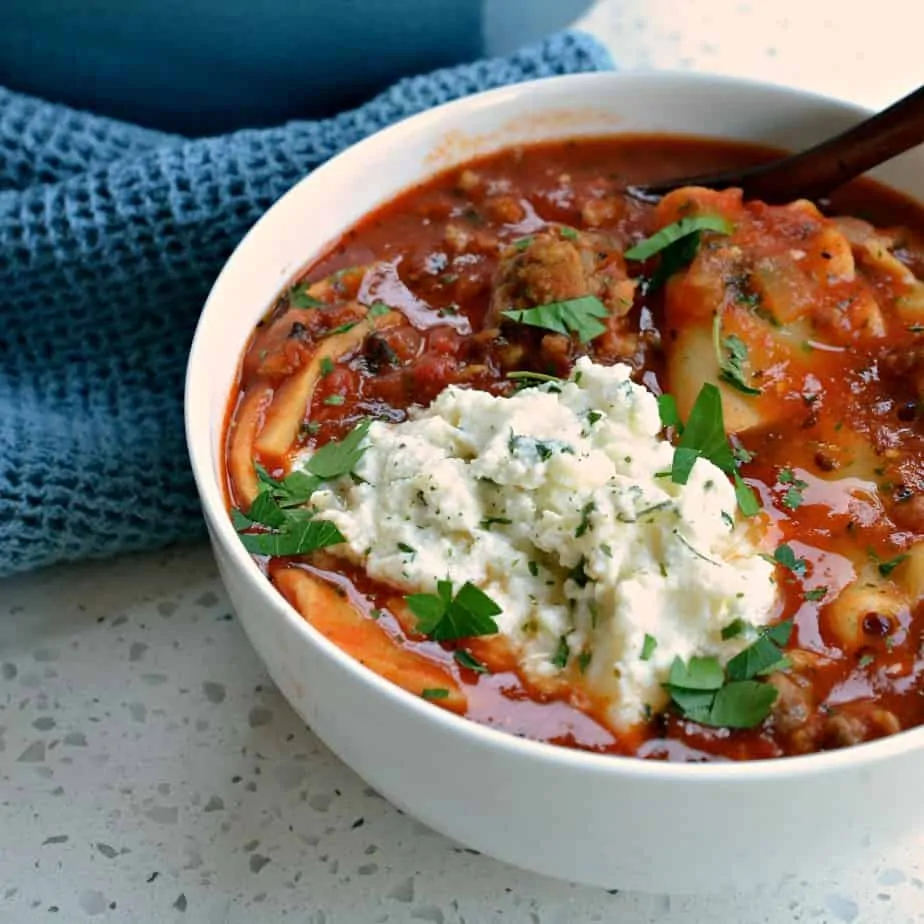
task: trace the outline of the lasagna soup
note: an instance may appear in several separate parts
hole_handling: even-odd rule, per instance
[[[881,737],[924,723],[924,219],[916,205],[870,182],[855,183],[829,202],[796,201],[779,207],[742,199],[740,191],[681,188],[653,203],[631,196],[631,184],[758,162],[771,152],[706,140],[623,135],[509,149],[436,176],[365,217],[294,281],[259,324],[245,352],[227,423],[227,488],[233,525],[274,586],[319,632],[377,674],[439,707],[511,733],[563,746],[654,759],[693,761],[760,759],[833,749]]]

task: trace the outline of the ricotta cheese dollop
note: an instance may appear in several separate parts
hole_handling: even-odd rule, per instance
[[[766,623],[777,600],[773,565],[760,556],[751,525],[736,522],[736,497],[727,476],[711,462],[698,458],[685,486],[670,481],[673,447],[662,435],[657,400],[648,389],[631,381],[627,365],[600,366],[582,357],[567,381],[523,389],[508,398],[449,385],[428,408],[412,410],[404,423],[371,422],[355,479],[342,478],[314,494],[312,501],[318,516],[334,522],[347,541],[329,550],[362,566],[370,576],[407,592],[433,592],[439,579],[475,583],[503,609],[496,622],[518,653],[522,673],[539,681],[566,671],[569,681],[605,703],[614,725],[631,725],[668,702],[663,686],[674,657],[717,656],[723,663],[744,646],[739,639],[722,640],[721,630],[737,619]]]

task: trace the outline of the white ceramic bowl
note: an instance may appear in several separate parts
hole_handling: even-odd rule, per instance
[[[550,79],[480,94],[409,119],[357,145],[304,179],[268,211],[236,249],[213,287],[200,321],[190,357],[186,398],[186,439],[221,575],[245,630],[284,695],[326,744],[388,799],[433,828],[487,854],[541,873],[604,887],[679,892],[744,887],[790,874],[812,876],[831,860],[846,860],[924,822],[924,800],[915,797],[924,774],[924,728],[833,753],[744,764],[676,765],[588,754],[519,739],[444,712],[390,684],[345,655],[304,621],[265,580],[236,537],[222,503],[222,422],[243,347],[257,321],[295,272],[365,213],[437,170],[510,144],[585,134],[662,131],[748,140],[795,148],[842,130],[866,114],[857,108],[786,89],[688,74],[602,74]],[[924,150],[894,161],[878,175],[903,191],[924,199]]]

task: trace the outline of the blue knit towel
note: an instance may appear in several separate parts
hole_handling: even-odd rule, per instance
[[[482,61],[404,80],[360,108],[326,120],[197,140],[162,134],[0,90],[0,576],[56,562],[153,548],[199,534],[203,528],[184,443],[182,404],[184,369],[191,336],[209,286],[236,243],[262,212],[308,171],[370,133],[428,107],[484,89],[550,75],[610,68],[609,54],[590,36],[564,32],[503,59]]]

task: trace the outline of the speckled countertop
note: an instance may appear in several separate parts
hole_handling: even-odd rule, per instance
[[[583,888],[521,872],[460,848],[392,808],[325,749],[276,692],[233,617],[206,547],[193,547],[109,563],[63,568],[0,583],[0,922],[17,924],[43,920],[137,922],[303,922],[309,924],[385,922],[569,924],[573,922],[656,922],[660,924],[924,921],[924,832],[814,880],[796,879],[747,895],[678,898]],[[916,83],[914,56],[889,55],[889,44],[909,40],[883,26],[880,36],[862,5],[776,1],[771,5],[715,1],[692,4],[679,0],[606,0],[585,19],[627,66],[687,67],[753,75],[882,105]],[[826,48],[852,48],[844,59],[866,58],[841,80],[816,54],[814,30],[824,30]],[[923,17],[918,0],[878,0],[877,10]]]

